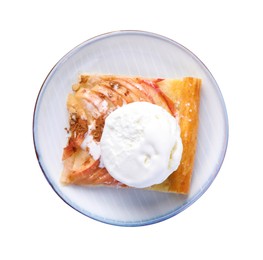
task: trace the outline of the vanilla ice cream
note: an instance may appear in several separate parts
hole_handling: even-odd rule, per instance
[[[108,171],[116,180],[131,187],[142,188],[148,187],[162,182],[174,171],[178,168],[181,159],[183,147],[180,135],[180,128],[176,119],[161,107],[147,102],[134,102],[121,107],[112,112],[106,119],[105,124],[100,143],[101,155],[101,160]]]

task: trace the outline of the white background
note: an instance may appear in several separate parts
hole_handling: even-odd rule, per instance
[[[0,202],[0,259],[195,259],[263,259],[263,223],[262,203],[263,195],[263,151],[262,105],[263,43],[262,36],[263,18],[261,1],[210,1],[200,0],[170,1],[166,0],[158,1],[104,1],[100,0],[92,1],[25,1],[2,1],[0,5],[0,60],[1,70],[0,97],[1,125],[0,129],[1,173]],[[62,56],[78,44],[99,34],[120,29],[133,29],[151,31],[168,37],[182,44],[193,52],[205,63],[216,79],[224,96],[228,111],[230,128],[229,145],[224,163],[215,181],[205,194],[189,208],[175,217],[163,222],[153,225],[135,228],[117,227],[101,223],[85,217],[68,206],[55,194],[42,174],[35,156],[32,135],[32,120],[35,101],[41,85],[49,71]]]

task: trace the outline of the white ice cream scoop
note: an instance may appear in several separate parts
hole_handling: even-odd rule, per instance
[[[183,147],[180,135],[180,128],[177,120],[162,107],[146,102],[134,102],[121,107],[112,112],[106,119],[105,124],[100,143],[101,151],[101,159],[108,172],[118,181],[131,187],[142,188],[148,187],[162,182],[174,171],[178,168],[181,159]]]

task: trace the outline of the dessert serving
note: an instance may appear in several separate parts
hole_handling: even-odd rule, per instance
[[[194,163],[197,140],[201,79],[189,77],[181,79],[169,79],[134,77],[110,75],[83,75],[79,77],[79,82],[72,86],[73,93],[68,94],[67,107],[69,115],[68,142],[63,152],[63,161],[64,167],[61,178],[61,182],[66,185],[76,185],[141,188],[154,190],[162,192],[172,192],[185,194],[189,193],[190,186]]]

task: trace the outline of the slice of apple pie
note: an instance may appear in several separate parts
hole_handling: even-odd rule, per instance
[[[194,163],[197,140],[200,92],[201,80],[197,78],[187,77],[180,80],[176,79],[145,78],[141,77],[132,77],[109,75],[81,75],[78,83],[72,86],[73,92],[68,95],[67,103],[67,107],[69,114],[69,127],[67,130],[69,134],[68,143],[63,152],[63,159],[64,167],[61,178],[63,184],[87,185],[96,186],[123,187],[128,186],[113,178],[100,160],[100,142],[104,128],[105,120],[109,114],[118,108],[133,102],[148,102],[160,106],[172,115],[178,120],[181,131],[181,138],[183,146],[182,158],[179,166],[166,180],[159,184],[153,185],[147,188],[153,190],[164,192],[172,192],[186,194],[189,192]]]

